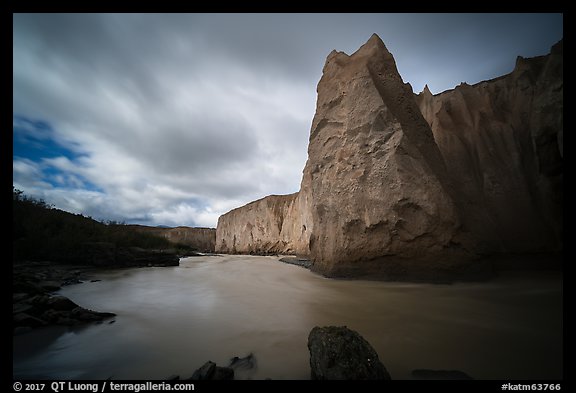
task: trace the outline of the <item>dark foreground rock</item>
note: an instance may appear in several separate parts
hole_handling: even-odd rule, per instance
[[[226,367],[219,367],[214,362],[208,361],[201,367],[195,371],[190,380],[230,380],[234,379],[234,370],[230,368]]]
[[[13,320],[14,334],[26,332],[29,329],[20,329],[23,328],[33,328],[50,325],[57,325],[72,326],[79,325],[90,322],[100,322],[108,318],[114,317],[117,314],[105,312],[98,312],[81,307],[66,297],[62,296],[47,294],[40,294],[22,298],[21,294],[16,294],[16,297],[22,299],[17,303],[13,303]]]
[[[230,359],[229,367],[221,367],[212,361],[208,361],[194,372],[192,376],[187,380],[234,380],[237,371],[244,372],[244,376],[246,376],[246,371],[254,370],[256,367],[256,358],[251,352],[250,354],[242,358],[235,356]],[[172,375],[166,379],[169,380],[180,380],[180,375]]]
[[[256,366],[256,360],[255,356],[251,353],[245,357],[241,358],[237,357],[238,356],[233,357],[230,361],[229,367],[235,370],[247,370],[254,369]]]
[[[24,294],[41,294],[56,291],[64,286],[81,283],[88,280],[87,275],[90,267],[73,265],[61,265],[48,262],[15,262],[13,265],[13,276],[12,285],[14,297],[14,302],[21,300],[15,294],[19,294],[20,298],[29,297]]]
[[[413,379],[420,380],[472,380],[474,379],[467,374],[459,370],[437,370],[421,369],[417,369],[412,371],[412,375]]]
[[[320,380],[391,380],[390,376],[385,367],[380,361],[376,352],[370,344],[358,333],[345,327],[327,326],[329,327],[314,327],[308,336],[308,346],[310,353],[311,379]]]
[[[114,313],[99,312],[83,308],[66,297],[52,294],[63,286],[81,283],[88,280],[86,273],[89,268],[80,266],[65,266],[53,264],[46,262],[22,262],[13,264],[13,334],[23,334],[35,328],[50,325],[74,326],[92,322],[100,323],[105,319],[113,317]]]
[[[234,370],[235,375],[235,379],[245,379],[243,380],[253,379],[256,373],[257,369],[257,362],[256,358],[253,353],[251,353],[244,357],[236,357],[231,358],[228,367]]]

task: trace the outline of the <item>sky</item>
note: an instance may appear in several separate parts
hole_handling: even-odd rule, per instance
[[[529,57],[547,54],[551,46],[563,37],[563,14],[80,14],[13,14],[13,186],[58,208],[98,219],[147,225],[216,227],[219,215],[269,194],[286,194],[298,191],[306,159],[309,134],[316,103],[316,87],[327,55],[334,49],[351,55],[376,32],[395,58],[400,75],[418,94],[427,83],[433,94],[450,89],[463,82],[471,84],[512,72],[517,56]]]

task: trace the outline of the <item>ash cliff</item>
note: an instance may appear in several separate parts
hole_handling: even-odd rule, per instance
[[[242,207],[232,210],[219,218],[216,233],[216,252],[253,254],[288,253],[294,253],[305,255],[309,254],[309,232],[306,219],[309,211],[302,192],[286,195],[272,195],[250,203]]]
[[[364,276],[387,279],[434,280],[447,278],[468,279],[480,278],[489,274],[480,256],[506,253],[557,252],[562,250],[562,167],[563,77],[562,42],[554,46],[550,55],[529,59],[519,58],[512,74],[471,86],[463,84],[452,90],[433,96],[427,88],[417,96],[402,80],[393,58],[377,35],[373,37],[351,56],[335,51],[328,56],[318,88],[317,106],[310,133],[308,156],[299,193],[283,196],[270,196],[233,210],[219,218],[216,234],[216,251],[232,253],[293,253],[310,256],[315,271],[330,276]]]
[[[454,180],[463,209],[461,215],[466,223],[466,227],[478,241],[473,249],[478,252],[530,252],[562,250],[563,116],[563,42],[553,45],[550,55],[527,59],[518,57],[514,71],[506,76],[472,85],[462,84],[454,89],[432,96],[427,88],[416,97],[421,112],[429,124],[447,167],[450,178]]]

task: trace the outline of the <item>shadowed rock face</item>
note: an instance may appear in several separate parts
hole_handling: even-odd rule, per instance
[[[559,251],[562,247],[562,116],[563,104],[562,43],[557,44],[549,56],[519,60],[513,74],[472,86],[463,85],[433,97],[427,89],[416,97],[410,85],[403,83],[392,56],[378,36],[374,35],[352,56],[334,51],[328,56],[318,88],[317,108],[311,129],[307,160],[299,193],[286,196],[271,196],[234,210],[220,217],[217,231],[216,250],[222,252],[291,252],[309,255],[313,262],[312,269],[329,276],[366,276],[390,279],[431,280],[484,278],[491,272],[479,259],[481,255],[511,252]]]
[[[528,59],[518,58],[513,72],[503,77],[473,85],[462,84],[454,89],[433,96],[427,88],[415,98],[431,129],[446,164],[449,175],[458,191],[458,200],[462,206],[461,217],[476,242],[473,249],[483,253],[506,252],[557,251],[562,249],[563,113],[563,41],[553,47],[550,55]]]

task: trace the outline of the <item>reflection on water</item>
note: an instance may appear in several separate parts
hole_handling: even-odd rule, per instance
[[[310,374],[307,338],[309,331],[316,325],[345,325],[359,332],[374,346],[393,379],[409,379],[413,369],[459,369],[478,379],[557,379],[562,377],[562,289],[560,273],[523,273],[522,277],[505,275],[491,282],[442,285],[334,280],[324,278],[299,267],[278,262],[276,257],[236,256],[208,256],[182,259],[179,267],[129,269],[99,273],[101,281],[66,287],[60,292],[86,308],[117,313],[116,321],[73,330],[50,328],[14,337],[14,378],[95,379],[162,379],[175,374],[187,378],[208,359],[226,367],[233,356],[242,357],[254,352],[258,367],[237,377],[260,379],[308,379]]]

